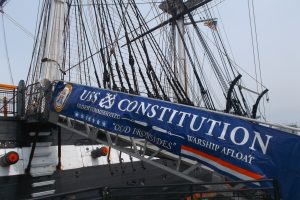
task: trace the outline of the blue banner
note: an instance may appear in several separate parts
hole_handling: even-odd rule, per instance
[[[69,117],[83,121],[107,131],[138,138],[142,138],[161,148],[178,155],[199,161],[219,172],[236,179],[247,180],[256,180],[264,178],[273,178],[278,180],[283,198],[287,200],[294,199],[300,199],[300,137],[283,131],[262,126],[252,122],[197,108],[129,94],[91,87],[59,82],[54,90],[51,106],[51,110]]]

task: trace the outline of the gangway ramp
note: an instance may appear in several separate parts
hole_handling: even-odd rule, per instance
[[[196,161],[173,154],[163,149],[158,147],[143,139],[138,139],[106,131],[93,126],[81,121],[60,115],[51,111],[50,114],[49,121],[64,129],[71,131],[82,136],[98,142],[98,143],[106,145],[128,155],[166,171],[175,175],[176,176],[183,178],[193,183],[201,183],[204,181],[194,176],[190,173],[200,167],[203,174],[207,173],[214,174],[213,177],[214,177],[212,181],[223,181],[224,177],[217,174],[212,170],[199,163]],[[157,158],[162,158],[171,160],[176,163],[176,167],[166,166],[156,161]]]
[[[291,188],[298,180],[291,174],[298,174],[299,158],[298,152],[300,140],[299,129],[287,127],[238,116],[228,114],[151,98],[144,97],[121,92],[102,89],[70,83],[58,82],[53,92],[50,104],[50,116],[49,121],[59,126],[94,140],[157,167],[193,183],[202,183],[201,176],[194,176],[193,171],[199,169],[213,174],[211,181],[222,181],[223,177],[220,173],[228,177],[243,180],[258,180],[266,178],[274,178],[280,182],[284,196],[289,196]],[[157,157],[171,160],[175,163],[174,167],[166,166],[156,161]],[[289,184],[283,184],[287,179]]]

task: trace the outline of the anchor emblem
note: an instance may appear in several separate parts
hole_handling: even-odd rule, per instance
[[[116,93],[115,95],[108,93],[107,93],[105,98],[104,96],[104,98],[100,100],[99,105],[99,106],[103,108],[110,109],[113,105],[115,101]]]

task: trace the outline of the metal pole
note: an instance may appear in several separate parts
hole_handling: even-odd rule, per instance
[[[58,139],[58,163],[56,169],[59,170],[61,169],[61,128],[60,126],[56,127],[58,128],[58,135],[57,133]]]

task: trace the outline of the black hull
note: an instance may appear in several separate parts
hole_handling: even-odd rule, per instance
[[[186,180],[182,179],[148,164],[140,162],[135,162],[131,163],[125,163],[82,168],[60,171],[56,171],[52,176],[32,178],[30,175],[24,175],[1,177],[0,180],[0,200],[25,199],[32,198],[31,194],[34,193],[47,190],[55,190],[55,194],[66,193],[76,190],[86,189],[96,187],[124,187],[147,186],[159,185],[178,184],[188,183]],[[46,186],[32,189],[32,182],[42,181],[46,180],[55,180],[55,184],[52,186]],[[93,196],[97,195],[97,191],[91,191],[84,194],[80,194],[81,198],[88,199]],[[160,160],[156,162],[161,162],[168,166],[175,166],[175,163],[165,160]],[[206,174],[207,181],[212,177],[208,174]]]

